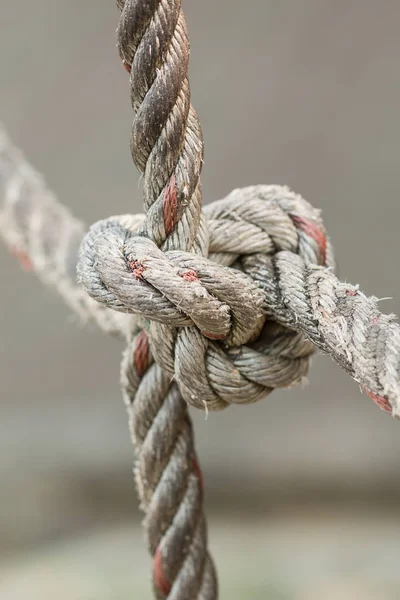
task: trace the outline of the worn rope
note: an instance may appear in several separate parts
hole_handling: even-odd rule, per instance
[[[80,280],[93,299],[115,310],[139,315],[149,323],[147,331],[135,329],[122,366],[122,382],[125,400],[130,410],[132,434],[138,453],[136,477],[143,508],[146,512],[145,524],[153,565],[154,590],[157,598],[217,598],[214,572],[206,548],[206,532],[202,510],[198,464],[194,453],[191,427],[180,394],[188,405],[215,411],[232,404],[258,401],[274,388],[292,386],[305,376],[314,344],[332,356],[383,409],[399,415],[399,374],[400,328],[377,310],[376,301],[365,297],[356,287],[342,283],[334,276],[332,251],[318,212],[286,188],[266,186],[239,190],[201,212],[200,172],[202,159],[202,139],[197,117],[191,106],[187,75],[189,47],[180,1],[118,1],[122,13],[118,31],[118,48],[129,75],[134,116],[131,140],[133,161],[144,174],[145,218],[130,228],[116,218],[94,225],[83,243],[78,271]]]
[[[210,260],[189,253],[161,252],[148,240],[137,235],[141,227],[138,215],[132,223],[124,216],[124,227],[118,217],[102,222],[103,233],[99,235],[97,225],[90,231],[83,246],[83,253],[98,265],[94,271],[82,264],[81,280],[95,299],[116,310],[138,313],[151,320],[149,328],[153,353],[157,362],[175,378],[187,403],[202,409],[216,410],[232,403],[249,403],[262,398],[276,387],[288,387],[300,381],[307,374],[309,358],[315,345],[333,358],[381,408],[399,417],[399,375],[400,329],[393,316],[383,314],[378,310],[376,298],[367,298],[356,286],[340,282],[334,274],[332,250],[318,211],[284,186],[255,186],[236,190],[226,198],[204,207],[210,230]],[[198,336],[188,342],[184,325],[197,325],[189,330]],[[91,243],[90,253],[86,247],[87,240]],[[233,263],[235,270],[226,268]],[[224,337],[219,343],[215,337]]]
[[[0,125],[0,233],[10,250],[27,270],[34,270],[47,283],[55,287],[67,304],[85,320],[94,319],[103,330],[124,337],[128,334],[126,317],[111,310],[106,310],[97,302],[93,302],[76,282],[75,274],[78,249],[85,226],[58,202],[41,177],[9,139],[4,129]],[[396,367],[398,351],[398,328],[392,317],[380,313],[374,298],[368,299],[354,286],[339,283],[331,272],[324,277],[337,292],[337,302],[343,306],[349,297],[359,304],[358,318],[342,318],[337,309],[328,313],[330,321],[336,325],[325,339],[318,333],[311,334],[298,319],[295,311],[285,317],[274,315],[297,330],[301,330],[323,351],[327,353],[341,366],[385,409],[398,413],[398,371]],[[277,236],[287,236],[285,224],[277,225],[266,210],[266,199],[271,198],[279,204],[293,194],[278,186],[257,186],[234,191],[227,199],[206,206],[204,210],[210,232],[210,259],[224,265],[232,264],[241,255],[255,256],[274,247]],[[298,242],[305,249],[319,243],[324,247],[324,238],[316,227],[311,226],[313,216],[294,218],[299,235]],[[144,221],[144,215],[126,215],[112,219],[134,233]],[[371,368],[361,368],[363,354],[357,348],[365,348],[370,344]],[[278,348],[267,346],[272,355],[284,357]],[[253,208],[254,201],[264,200],[261,211]],[[314,278],[321,283],[320,273],[315,271]],[[350,306],[346,308],[347,316],[355,312]],[[162,355],[162,343],[155,351]],[[249,257],[242,265],[251,266]],[[367,375],[371,375],[376,381],[369,382]],[[389,386],[384,375],[387,371],[389,378]],[[391,400],[387,395],[387,389],[391,390]],[[296,248],[295,236],[291,247]],[[304,364],[304,374],[308,370]]]
[[[143,174],[144,206],[146,217],[140,228],[141,241],[152,245],[154,249],[190,251],[200,258],[208,253],[208,235],[205,219],[201,212],[201,195],[200,175],[203,158],[203,141],[199,120],[190,102],[190,88],[187,75],[189,59],[189,44],[185,20],[179,0],[127,0],[117,2],[121,15],[117,32],[119,53],[125,67],[130,74],[131,101],[134,114],[131,139],[131,150],[134,163]],[[185,403],[169,372],[152,362],[149,337],[143,329],[138,335],[134,329],[132,339],[125,354],[121,370],[122,389],[130,414],[131,430],[137,453],[136,478],[142,507],[146,514],[144,524],[150,553],[153,557],[153,580],[155,596],[159,599],[189,600],[215,600],[218,594],[215,570],[207,549],[207,531],[204,514],[202,480],[195,452],[192,427]],[[86,248],[92,238],[88,237],[83,245],[80,275],[83,282],[89,261],[95,259],[94,268],[89,268],[90,274],[97,270],[97,254]],[[112,248],[105,243],[105,261],[119,258],[120,248]],[[155,333],[162,336],[162,326],[154,324]]]
[[[76,282],[76,268],[79,249],[85,230],[84,224],[73,216],[68,209],[59,203],[52,192],[48,188],[40,174],[28,163],[20,151],[12,144],[0,122],[0,233],[12,254],[16,256],[25,270],[33,270],[47,284],[55,288],[66,303],[83,322],[94,321],[106,332],[126,337],[129,321],[127,317],[105,308],[91,299]]]
[[[352,376],[382,409],[400,417],[399,371],[400,329],[391,316],[381,315],[375,298],[367,298],[354,286],[340,282],[335,276],[332,250],[318,211],[287,188],[278,186],[256,186],[235,191],[201,211],[200,175],[203,147],[200,125],[191,104],[187,75],[189,47],[180,0],[118,0],[121,16],[118,32],[118,50],[129,74],[134,118],[131,142],[133,160],[144,176],[145,215],[113,217],[94,225],[82,242],[78,274],[92,301],[82,300],[72,274],[83,226],[53,200],[43,183],[1,138],[4,150],[0,157],[0,182],[4,187],[4,204],[0,213],[0,231],[25,265],[32,264],[41,277],[53,284],[76,311],[91,314],[104,330],[127,334],[129,343],[122,362],[121,380],[137,454],[136,477],[150,552],[153,557],[154,595],[160,600],[213,600],[218,597],[215,571],[207,551],[207,535],[203,507],[202,479],[194,447],[193,432],[185,403],[207,410],[218,410],[234,403],[256,402],[277,387],[290,387],[305,377],[314,345],[327,353]],[[136,315],[127,328],[126,314]]]
[[[127,334],[127,319],[112,310],[104,310],[97,302],[93,302],[76,282],[73,274],[76,269],[77,251],[84,229],[83,224],[71,215],[69,211],[59,203],[48,189],[42,178],[10,141],[4,130],[0,126],[0,186],[2,203],[0,210],[0,232],[12,253],[16,255],[25,269],[36,271],[45,282],[55,286],[67,304],[85,320],[92,318],[106,331],[123,336]],[[385,408],[389,410],[385,389],[388,387],[378,364],[396,365],[396,358],[391,358],[391,353],[397,354],[397,326],[392,317],[380,314],[375,299],[367,299],[356,287],[338,283],[332,272],[325,278],[331,280],[330,286],[337,289],[338,300],[343,306],[343,296],[357,298],[362,305],[358,312],[365,324],[356,319],[344,320],[337,311],[329,317],[337,325],[325,340],[319,333],[311,335],[298,319],[294,310],[284,318],[274,315],[295,329],[299,329],[311,338],[313,343],[328,354],[360,383],[365,390]],[[253,208],[254,201],[275,197],[278,203],[290,195],[287,189],[276,186],[259,186],[237,190],[226,199],[206,206],[204,210],[210,230],[210,259],[228,266],[241,255],[254,255],[274,247],[272,236],[277,237],[276,226],[265,209],[265,202],[261,213],[262,222],[256,222],[259,218]],[[369,337],[381,352],[385,351],[389,358],[381,356],[369,372],[382,381],[369,384],[359,363],[362,358],[352,340],[358,340],[362,346]],[[301,225],[302,248],[324,241],[317,228],[310,227],[310,220],[297,217],[293,220]],[[144,221],[144,215],[126,215],[112,219],[134,233]],[[397,368],[390,368],[391,405],[397,406]],[[235,207],[221,208],[234,200]],[[162,356],[162,343],[155,351]],[[314,273],[317,280],[321,281],[320,273]],[[368,323],[375,325],[375,329],[368,329]],[[279,233],[286,235],[283,225]],[[273,354],[282,355],[275,348]],[[353,309],[347,308],[348,316]],[[249,258],[245,263],[250,268]]]

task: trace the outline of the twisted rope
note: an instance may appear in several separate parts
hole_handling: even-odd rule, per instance
[[[118,32],[119,52],[130,77],[134,115],[131,143],[133,161],[144,174],[145,215],[114,217],[94,225],[82,242],[78,271],[80,280],[94,301],[82,300],[71,275],[83,226],[58,205],[35,175],[9,145],[0,157],[0,182],[5,181],[5,204],[0,213],[0,231],[27,266],[29,261],[43,278],[51,282],[77,311],[91,313],[103,329],[126,334],[129,342],[121,366],[121,381],[138,458],[135,471],[150,552],[153,557],[154,594],[157,598],[214,600],[218,595],[215,571],[207,550],[207,536],[202,499],[202,479],[194,447],[193,432],[185,403],[215,411],[234,403],[255,402],[277,387],[292,386],[305,376],[314,344],[329,355],[358,382],[381,408],[399,417],[399,371],[400,329],[391,316],[381,315],[374,298],[367,298],[354,286],[340,282],[333,273],[334,256],[318,211],[285,187],[259,186],[238,190],[201,210],[200,176],[203,144],[199,122],[191,104],[187,74],[189,50],[186,27],[179,0],[118,0],[121,16]],[[138,315],[126,329],[125,313]]]
[[[67,208],[59,203],[38,172],[28,163],[20,151],[12,144],[0,122],[0,232],[11,253],[17,257],[25,271],[34,270],[44,283],[54,288],[70,308],[85,322],[91,320],[97,323],[104,332],[126,337],[128,321],[126,316],[107,309],[92,300],[76,282],[76,268],[79,249],[85,230],[84,224],[70,214]]]
[[[59,203],[40,175],[13,144],[0,124],[0,233],[12,253],[16,255],[25,269],[35,271],[44,282],[56,288],[63,299],[83,320],[94,320],[104,331],[124,337],[128,334],[126,316],[110,310],[106,310],[97,302],[93,302],[76,282],[75,272],[79,245],[83,237],[84,225]],[[335,326],[327,332],[324,318],[319,322],[326,333],[322,338],[317,329],[309,331],[302,324],[295,312],[274,316],[290,327],[304,332],[317,347],[328,354],[357,381],[369,395],[388,411],[390,403],[393,414],[398,414],[398,327],[391,316],[381,314],[374,299],[368,299],[354,286],[340,284],[331,272],[324,274],[324,279],[336,292],[338,308],[324,313]],[[293,229],[289,221],[280,223],[268,212],[266,200],[271,199],[280,204],[288,202],[289,191],[277,186],[258,186],[234,191],[227,199],[206,206],[204,210],[210,232],[210,259],[223,265],[231,265],[241,255],[257,256],[274,248],[279,238],[278,248],[290,249],[284,241]],[[292,248],[299,244],[313,262],[308,246],[324,245],[323,237],[317,227],[310,227],[316,212],[292,218],[298,233],[292,239]],[[125,215],[111,219],[133,232],[138,230],[144,219],[143,215]],[[264,344],[263,351],[284,358],[275,342],[274,348]],[[363,365],[363,355],[368,346],[371,359]],[[315,271],[314,280],[321,284],[321,272]],[[265,274],[260,280],[267,290],[268,278]],[[162,344],[157,344],[156,353],[162,355]],[[241,263],[250,269],[250,257]],[[340,315],[340,305],[348,316]],[[327,264],[333,264],[332,257],[328,257]],[[350,304],[359,306],[357,313]],[[304,375],[308,369],[303,365]],[[253,273],[258,272],[254,264]],[[352,313],[357,317],[349,318]]]
[[[193,444],[192,428],[184,404],[216,411],[232,403],[255,402],[277,387],[294,385],[305,376],[314,344],[329,354],[361,384],[382,409],[397,413],[399,396],[397,371],[400,345],[400,329],[377,311],[375,301],[366,298],[354,287],[341,284],[333,273],[333,254],[318,212],[286,188],[262,187],[239,190],[201,212],[200,176],[203,146],[199,121],[190,103],[190,90],[187,76],[189,45],[180,0],[119,0],[121,16],[117,32],[120,57],[130,76],[131,97],[134,116],[131,139],[132,158],[144,177],[144,218],[130,225],[116,217],[93,226],[82,245],[77,277],[94,300],[114,310],[139,315],[148,323],[147,330],[138,331],[136,322],[120,371],[125,401],[129,410],[132,436],[137,450],[136,482],[146,517],[144,523],[153,560],[153,579],[156,598],[217,598],[216,576],[207,551],[206,529],[202,507],[201,479]]]
[[[400,353],[400,329],[393,316],[380,314],[376,299],[366,297],[356,286],[340,282],[335,275],[332,250],[318,211],[287,188],[279,186],[255,186],[233,191],[227,198],[210,204],[203,209],[209,225],[209,260],[190,253],[172,251],[162,252],[149,240],[136,234],[141,230],[144,217],[115,217],[94,226],[89,232],[82,246],[81,280],[94,299],[115,310],[140,314],[151,321],[148,329],[152,351],[157,363],[176,380],[186,403],[201,409],[218,410],[232,403],[249,403],[263,398],[276,387],[289,387],[299,382],[307,374],[309,359],[315,346],[327,354],[359,383],[361,387],[380,407],[396,416],[400,415],[399,365]]]
[[[131,99],[134,116],[131,139],[131,153],[136,166],[144,175],[144,206],[146,217],[139,230],[142,242],[151,245],[159,257],[164,255],[157,249],[189,251],[206,257],[208,237],[204,218],[201,214],[201,195],[200,176],[203,158],[203,141],[199,120],[190,102],[190,88],[188,79],[189,45],[185,20],[179,0],[128,0],[117,2],[121,15],[117,32],[119,54],[130,76]],[[171,383],[171,375],[152,362],[149,338],[144,330],[138,334],[133,327],[132,339],[125,354],[121,369],[121,378],[124,397],[129,409],[132,435],[138,457],[136,465],[136,480],[142,507],[146,514],[144,524],[150,553],[153,557],[153,576],[154,590],[156,598],[213,600],[218,596],[215,570],[207,549],[207,532],[203,508],[203,496],[201,474],[195,452],[192,427],[186,406],[177,386]],[[96,273],[98,261],[97,238],[104,238],[103,255],[105,262],[121,260],[121,244],[125,238],[123,229],[115,247],[107,244],[107,226],[104,233],[95,234],[91,253],[91,237],[87,238],[82,249],[84,260],[79,269],[81,281],[85,280],[85,273]],[[105,288],[99,277],[94,283],[99,301]],[[135,276],[127,276],[139,282],[141,267],[136,270],[134,258],[130,266]],[[163,311],[164,301],[159,293],[159,311]],[[114,288],[111,283],[106,293],[111,297]],[[156,325],[155,334],[162,335],[161,327]],[[124,309],[122,301],[118,308]],[[160,263],[158,269],[166,267]]]

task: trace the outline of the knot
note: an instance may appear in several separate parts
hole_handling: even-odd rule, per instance
[[[331,249],[318,211],[287,188],[278,186],[258,186],[234,191],[226,198],[204,207],[204,216],[209,233],[209,239],[204,236],[207,227],[200,228],[193,252],[161,251],[153,240],[143,236],[146,221],[143,215],[114,217],[94,224],[82,242],[78,271],[79,279],[91,297],[102,304],[117,311],[141,315],[146,320],[152,353],[156,362],[176,380],[184,398],[189,404],[201,409],[218,410],[232,403],[247,403],[259,400],[275,388],[292,386],[302,380],[307,373],[313,344],[296,331],[285,312],[285,303],[276,297],[279,292],[285,263],[299,279],[307,265],[333,264]],[[301,290],[293,288],[294,302],[302,303]],[[209,258],[196,253],[196,246],[204,252],[204,245],[208,246]]]
[[[164,253],[148,238],[136,236],[116,223],[105,223],[105,228],[100,236],[97,227],[93,231],[93,241],[89,249],[89,263],[97,265],[95,270],[83,270],[81,279],[85,286],[95,290],[98,300],[116,310],[140,314],[147,319],[175,327],[191,326],[196,325],[205,337],[215,340],[223,340],[230,345],[239,345],[248,341],[259,328],[264,316],[262,291],[250,278],[239,271],[218,265],[201,256],[179,251],[169,251]],[[97,281],[92,280],[93,272]]]

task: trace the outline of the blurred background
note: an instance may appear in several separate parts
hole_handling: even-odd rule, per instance
[[[205,136],[204,202],[226,195],[233,188],[259,183],[287,184],[323,210],[326,226],[335,244],[341,277],[382,298],[381,310],[400,313],[400,280],[398,264],[400,125],[399,2],[368,0],[204,0],[184,2],[192,49],[190,72],[193,102],[200,116]],[[400,597],[400,509],[400,424],[382,412],[326,357],[316,356],[307,388],[275,393],[258,405],[231,409],[221,414],[194,414],[198,447],[206,483],[211,548],[220,570],[221,598],[281,600],[384,600]],[[92,329],[82,330],[62,303],[0,247],[1,294],[0,299],[0,597],[6,600],[44,599],[101,600],[137,598],[150,600],[149,569],[131,471],[133,455],[118,382],[121,345]],[[73,212],[89,223],[111,214],[141,210],[140,181],[129,153],[131,114],[127,77],[116,52],[115,30],[119,14],[113,1],[85,0],[20,0],[0,7],[0,118],[14,141]]]

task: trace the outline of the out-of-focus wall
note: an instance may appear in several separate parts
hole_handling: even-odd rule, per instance
[[[342,278],[359,284],[366,293],[396,299],[382,302],[383,309],[400,313],[399,239],[400,73],[398,66],[400,3],[369,0],[301,0],[251,0],[245,3],[228,0],[193,2],[185,1],[192,51],[190,71],[193,102],[201,118],[206,144],[203,182],[205,202],[223,196],[233,188],[254,183],[286,183],[321,209],[335,246]],[[11,543],[18,543],[20,534],[10,522],[10,515],[19,520],[26,539],[43,530],[129,513],[137,503],[129,474],[133,455],[118,387],[120,346],[96,332],[78,327],[66,308],[31,276],[22,273],[13,259],[0,247],[0,476],[6,497],[0,508],[1,523]],[[42,171],[59,197],[87,222],[118,212],[140,211],[141,202],[139,178],[130,159],[129,142],[131,115],[127,77],[116,52],[115,31],[118,14],[113,2],[65,0],[4,3],[0,10],[0,116],[14,141],[23,148],[30,161]],[[372,498],[377,494],[395,498],[400,494],[398,458],[400,450],[399,424],[379,411],[328,358],[316,357],[307,388],[275,393],[258,405],[232,409],[222,414],[195,415],[198,443],[211,503],[223,497],[227,503],[262,503],[308,495],[317,498],[345,493]]]

